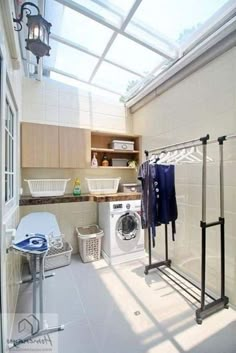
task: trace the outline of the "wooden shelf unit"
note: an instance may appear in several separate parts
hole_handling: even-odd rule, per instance
[[[98,166],[102,168],[108,168],[127,169],[134,170],[135,168],[126,167],[112,166],[112,158],[132,160],[138,161],[136,162],[139,163],[140,151],[140,137],[136,135],[124,135],[108,133],[96,132],[91,132],[91,159],[96,152],[96,157],[98,161]],[[132,141],[134,142],[134,150],[130,151],[125,150],[115,150],[111,148],[112,142],[113,140]],[[104,154],[108,157],[109,163],[109,167],[102,167],[101,165]]]

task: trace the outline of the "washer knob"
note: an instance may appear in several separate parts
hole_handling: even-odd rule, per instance
[[[129,209],[130,209],[131,205],[130,207],[130,204],[126,204],[126,208]]]

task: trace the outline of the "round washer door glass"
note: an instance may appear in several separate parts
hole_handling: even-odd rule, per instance
[[[137,214],[134,212],[129,211],[122,215],[118,220],[116,225],[116,229],[117,235],[121,240],[125,241],[129,241],[136,238],[139,234],[140,226],[140,220]]]

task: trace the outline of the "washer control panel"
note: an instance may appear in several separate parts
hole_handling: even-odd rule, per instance
[[[123,208],[123,204],[113,204],[113,209],[122,209]]]

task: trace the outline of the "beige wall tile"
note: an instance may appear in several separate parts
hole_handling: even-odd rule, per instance
[[[143,135],[143,149],[149,149],[159,146],[163,146],[199,137],[210,133],[212,139],[225,134],[236,132],[236,49],[232,49],[182,81],[133,114],[133,120],[134,132]],[[176,166],[176,186],[179,215],[177,226],[176,244],[170,244],[173,264],[189,275],[199,280],[200,272],[201,230],[199,224],[201,217],[201,167],[198,165]],[[236,141],[226,142],[224,147],[225,163],[225,189],[226,245],[226,290],[232,304],[236,305],[236,249],[235,231],[236,227]],[[214,159],[214,163],[208,163],[207,174],[207,221],[216,221],[219,216],[219,155],[218,146],[208,145],[209,156]],[[207,263],[208,267],[207,280],[207,286],[218,294],[220,278],[219,255],[219,229],[207,229]],[[160,235],[157,240],[156,252],[163,257],[164,253],[163,231],[159,231]]]

